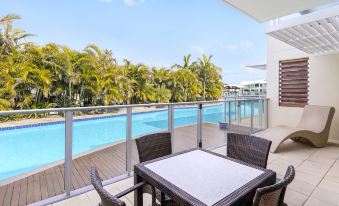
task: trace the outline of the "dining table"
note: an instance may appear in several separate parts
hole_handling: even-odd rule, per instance
[[[138,164],[134,165],[134,183],[136,184],[143,181],[150,185],[154,186],[158,190],[179,205],[215,206],[224,205],[250,205],[257,189],[258,188],[274,184],[276,180],[276,173],[271,170],[257,167],[253,165],[207,150],[199,148],[194,148]],[[139,206],[143,205],[143,190],[139,189],[135,191],[134,200],[134,205]]]

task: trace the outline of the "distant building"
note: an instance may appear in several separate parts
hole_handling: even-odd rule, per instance
[[[256,81],[243,81],[241,84],[241,89],[240,93],[243,95],[265,95],[266,93],[266,87],[267,83],[266,80],[258,80]]]
[[[234,85],[224,84],[223,91],[223,92],[224,97],[230,96],[234,96],[238,95],[241,90],[241,87],[236,85]]]

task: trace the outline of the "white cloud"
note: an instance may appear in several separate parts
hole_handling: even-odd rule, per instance
[[[228,45],[225,48],[229,51],[234,51],[238,50],[244,52],[245,52],[253,48],[254,46],[253,42],[252,42],[249,40],[246,40],[242,41],[238,42],[240,43]]]
[[[143,3],[144,3],[145,0],[123,0],[124,4],[128,6],[132,6],[139,5]]]
[[[254,47],[253,41],[252,43],[250,40],[244,40],[246,41],[241,41],[240,44],[240,48],[245,51],[246,51]]]
[[[112,3],[114,1],[112,0],[99,0],[100,2],[107,3]]]
[[[236,45],[229,45],[225,47],[227,48],[226,49],[230,51],[234,51],[238,49],[238,46]]]

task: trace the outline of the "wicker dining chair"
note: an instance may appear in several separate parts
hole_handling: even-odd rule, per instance
[[[161,133],[156,133],[143,136],[136,139],[135,139],[138,152],[139,156],[139,159],[140,163],[158,158],[168,155],[172,154],[172,152],[171,133],[167,132],[159,132]],[[155,198],[164,205],[176,205],[170,198],[165,195],[161,193],[161,191],[157,189],[150,185],[146,185],[143,190],[144,193],[152,194],[156,195],[152,197]]]
[[[171,133],[167,132],[164,132],[160,133],[156,133],[143,136],[136,139],[136,144],[139,156],[139,159],[140,163],[158,158],[168,155],[172,154],[172,152]]]
[[[260,168],[266,169],[269,152],[271,144],[271,141],[258,137],[241,134],[231,133],[227,133],[227,156],[247,163],[256,166]]]
[[[125,190],[116,195],[113,195],[103,188],[102,181],[96,168],[95,167],[91,167],[90,174],[92,184],[99,195],[102,202],[98,204],[101,206],[126,206],[125,202],[119,199],[120,198],[135,190],[139,188],[144,187],[145,183],[146,182],[142,182],[137,184],[132,187]]]
[[[284,198],[287,186],[293,181],[295,175],[295,171],[293,166],[289,166],[285,175],[284,179],[273,185],[267,186],[262,188],[258,188],[255,195],[253,202],[253,206],[287,206],[286,202],[285,204],[284,202]]]

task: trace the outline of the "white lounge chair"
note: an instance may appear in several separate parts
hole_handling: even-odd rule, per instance
[[[278,126],[269,128],[265,130],[254,134],[256,136],[270,140],[272,143],[270,150],[272,152],[276,152],[278,148],[281,143],[288,139],[293,139],[294,141],[305,140],[309,141],[311,143],[316,147],[324,147],[327,143],[330,130],[331,123],[335,112],[335,108],[327,106],[308,105],[304,107],[302,116],[300,121],[297,127],[291,127],[283,125]]]

